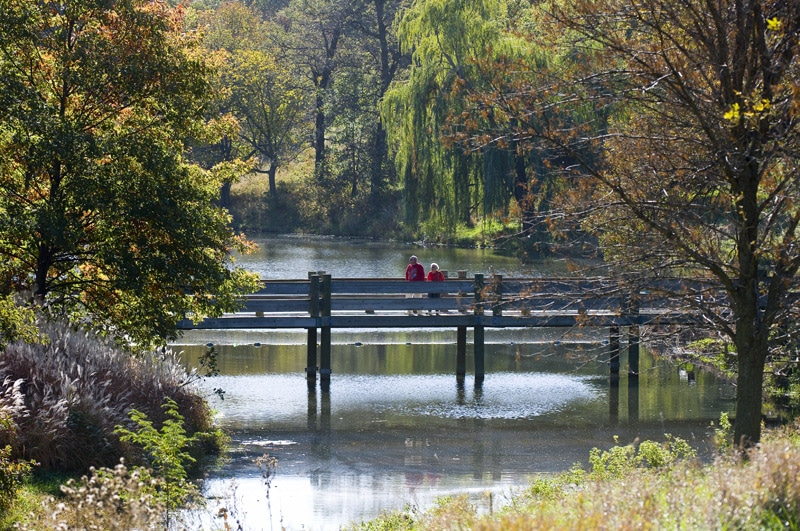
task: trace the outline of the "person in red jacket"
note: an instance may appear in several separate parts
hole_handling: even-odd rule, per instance
[[[409,263],[406,269],[405,274],[407,281],[425,281],[425,274],[424,267],[419,263],[418,258],[413,254],[409,259]],[[408,310],[408,315],[418,314],[418,310]],[[408,298],[414,298],[419,295],[414,294],[410,294]]]
[[[427,276],[427,281],[432,282],[440,282],[445,281],[445,276],[439,268],[438,264],[432,263],[430,267],[430,270]],[[428,293],[428,298],[440,298],[441,294],[439,293]],[[433,313],[439,313],[438,310]]]
[[[409,259],[409,263],[407,267],[405,272],[406,280],[411,281],[425,281],[425,273],[424,268],[418,261],[417,257],[413,254]]]
[[[439,266],[435,263],[431,263],[430,270],[427,276],[427,281],[445,281],[444,274],[439,270]],[[438,296],[438,294],[432,294],[429,296]]]

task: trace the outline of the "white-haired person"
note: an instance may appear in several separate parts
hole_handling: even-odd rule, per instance
[[[437,263],[431,263],[430,270],[427,276],[427,281],[432,282],[441,282],[445,281],[445,277],[442,271],[441,272]],[[441,293],[428,293],[428,298],[440,298]],[[439,313],[437,309],[434,313]]]

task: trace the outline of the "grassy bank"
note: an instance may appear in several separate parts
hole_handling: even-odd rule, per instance
[[[548,530],[690,529],[695,530],[800,530],[800,424],[766,431],[762,444],[744,454],[732,449],[730,443],[730,426],[723,416],[716,430],[717,455],[710,460],[698,460],[695,452],[683,439],[668,437],[663,444],[650,441],[589,452],[588,465],[578,464],[562,474],[533,476],[528,487],[518,493],[503,507],[491,513],[481,512],[469,502],[467,495],[441,498],[431,510],[423,511],[413,508],[387,513],[376,519],[351,525],[350,531]],[[114,477],[80,483],[59,497],[41,505],[54,491],[54,481],[27,485],[20,493],[12,516],[4,519],[0,530],[12,529],[16,517],[24,522],[23,529],[131,529],[131,523],[154,529],[168,521],[172,529],[193,529],[164,508],[139,490],[142,483],[123,471]],[[217,529],[230,529],[225,522],[238,522],[234,507],[230,507]],[[148,501],[117,506],[109,503],[119,499]],[[87,507],[99,500],[106,502],[102,510],[86,511]],[[37,513],[31,517],[23,513],[31,510]]]
[[[530,487],[516,497],[504,508],[491,514],[479,514],[465,496],[442,499],[434,509],[424,512],[409,510],[390,513],[351,528],[360,531],[430,531],[459,529],[482,530],[609,530],[646,529],[731,530],[800,530],[800,432],[796,426],[767,432],[762,444],[744,456],[729,449],[724,450],[712,463],[700,463],[680,440],[669,441],[664,445],[646,442],[636,446],[615,447],[607,452],[592,451],[589,470],[578,467],[557,476],[544,476],[533,479]]]

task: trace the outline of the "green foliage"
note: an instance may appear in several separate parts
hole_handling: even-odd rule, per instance
[[[594,479],[617,479],[623,477],[628,473],[635,469],[640,465],[642,461],[641,457],[637,455],[636,448],[632,445],[627,445],[623,446],[614,446],[610,449],[606,451],[594,447],[590,452],[589,461],[592,467],[590,477]]]
[[[30,308],[22,307],[16,304],[12,296],[0,297],[0,351],[8,344],[17,340],[32,343],[41,340],[38,331],[35,320],[35,312]]]
[[[732,450],[733,444],[733,435],[732,426],[727,413],[723,412],[720,415],[718,426],[714,428],[713,439],[713,443],[720,453],[726,453]]]
[[[365,531],[411,531],[419,528],[416,522],[415,513],[407,506],[405,510],[399,511],[384,512],[378,517],[368,521],[352,526],[352,530]]]
[[[686,441],[680,438],[674,438],[669,434],[665,434],[665,442],[643,441],[637,446],[633,445],[615,446],[605,452],[595,447],[590,452],[589,460],[592,468],[587,477],[594,480],[620,479],[639,467],[660,468],[668,468],[679,462],[696,457],[696,451],[690,447]]]
[[[31,473],[33,463],[22,460],[12,459],[12,447],[8,445],[0,449],[0,514],[8,509],[15,500],[17,493],[23,482]]]
[[[638,453],[641,457],[644,464],[651,468],[668,468],[679,462],[694,459],[697,455],[696,451],[683,439],[666,434],[664,443],[657,443],[653,441],[643,441],[639,446]]]
[[[0,47],[5,51],[0,66],[0,210],[5,221],[0,227],[0,278],[15,279],[14,290],[31,294],[35,299],[76,321],[90,321],[96,329],[141,346],[160,344],[175,336],[179,319],[218,315],[237,306],[237,295],[256,286],[254,276],[230,266],[229,249],[244,247],[231,229],[229,214],[215,205],[224,174],[187,163],[185,147],[196,140],[211,141],[219,133],[204,120],[212,94],[208,83],[209,67],[197,45],[197,36],[183,27],[180,9],[144,0],[117,2],[73,1],[60,10],[33,0],[0,0]]]
[[[196,461],[185,449],[196,442],[196,437],[187,435],[184,425],[184,418],[178,411],[178,404],[173,400],[168,398],[163,406],[167,418],[163,421],[161,429],[157,429],[144,413],[134,409],[129,414],[131,420],[136,426],[135,431],[118,425],[115,431],[122,441],[131,443],[141,448],[144,453],[143,457],[147,465],[146,470],[152,469],[154,475],[164,481],[156,491],[158,497],[168,507],[174,509],[184,506],[186,502],[197,497],[199,492],[196,486],[188,480],[187,468]]]

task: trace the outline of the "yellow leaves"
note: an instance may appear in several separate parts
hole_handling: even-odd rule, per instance
[[[780,31],[782,23],[781,20],[776,17],[767,20],[767,29],[771,31]]]
[[[771,102],[767,99],[763,99],[758,102],[754,103],[753,108],[754,112],[760,112],[768,110],[770,107]]]
[[[744,102],[745,107],[744,108],[738,103],[733,103],[727,112],[725,112],[723,116],[725,120],[735,123],[738,123],[741,118],[750,119],[758,118],[761,115],[768,112],[771,108],[771,101],[763,98],[749,102]]]
[[[740,118],[740,106],[738,103],[734,103],[731,107],[729,111],[724,114],[724,118],[729,121],[733,122],[737,122]]]

